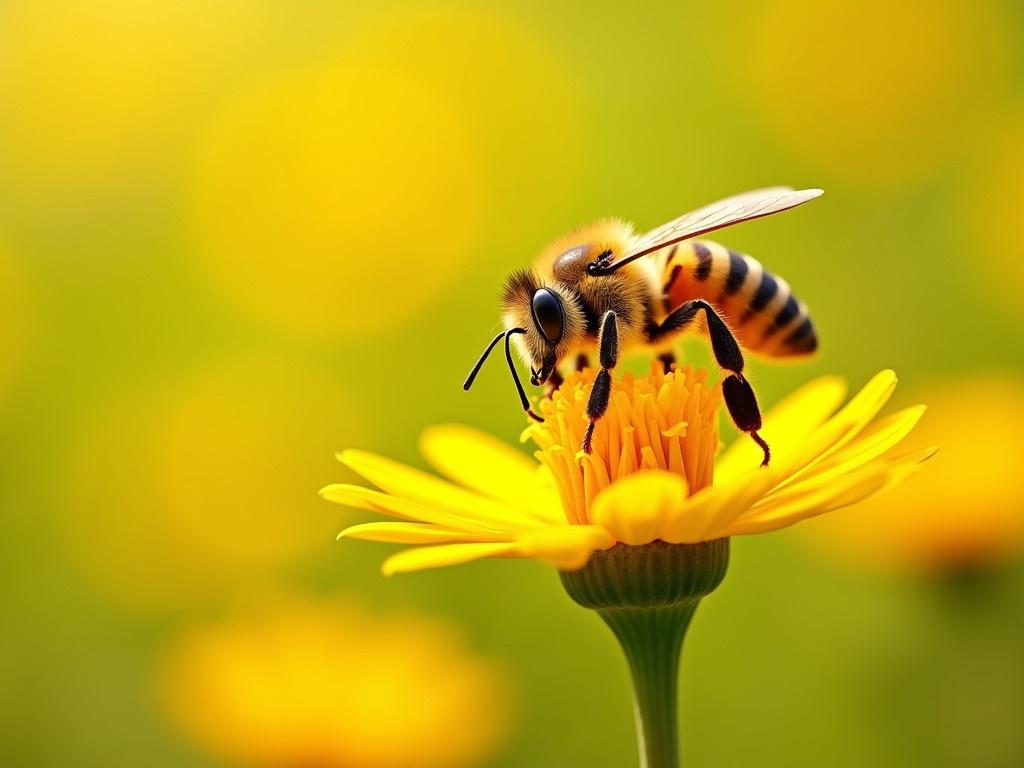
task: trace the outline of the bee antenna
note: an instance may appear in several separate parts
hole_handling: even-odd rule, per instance
[[[463,389],[467,391],[470,389],[475,379],[492,350],[506,335],[507,331],[502,331],[491,341],[473,367],[463,385]]]
[[[542,423],[545,420],[532,411],[530,404],[519,378],[512,359],[510,347],[510,339],[515,334],[524,334],[528,332],[522,328],[514,328],[509,330],[504,334],[505,340],[505,354],[508,366],[516,386],[521,402],[524,411],[533,419]]]

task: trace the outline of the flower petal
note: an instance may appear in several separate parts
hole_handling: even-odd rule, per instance
[[[791,478],[784,487],[823,475],[836,476],[848,473],[879,457],[906,437],[916,425],[925,411],[925,406],[919,405],[898,412],[876,422],[841,448],[831,452],[827,457]]]
[[[873,463],[857,472],[833,479],[822,478],[820,482],[808,482],[793,486],[762,506],[756,506],[746,515],[742,516],[726,529],[726,536],[764,533],[787,527],[797,522],[856,503],[901,481],[919,469],[920,465],[934,454],[936,449],[927,449],[886,461]]]
[[[828,419],[840,405],[847,392],[846,382],[841,377],[825,376],[811,381],[786,397],[766,413],[763,419],[764,426],[760,433],[772,447],[773,454],[780,457],[791,453],[804,438]],[[762,459],[762,450],[745,435],[740,435],[719,458],[715,467],[715,483],[727,482],[757,469]]]
[[[669,543],[692,543],[715,539],[726,535],[723,531],[732,521],[746,512],[778,482],[778,475],[765,467],[747,476],[734,479],[727,483],[706,488],[687,500],[681,509],[671,513],[659,537]]]
[[[519,540],[523,556],[539,558],[562,570],[575,570],[583,567],[594,551],[610,548],[617,542],[604,528],[592,525],[563,525],[526,532]]]
[[[519,545],[515,542],[502,542],[500,543],[459,543],[436,546],[422,547],[404,550],[388,558],[382,565],[382,573],[387,576],[408,572],[455,565],[490,557],[519,555]]]
[[[386,492],[426,505],[444,508],[462,517],[476,521],[479,525],[505,529],[510,527],[519,528],[539,525],[538,520],[528,511],[514,508],[479,495],[424,472],[369,452],[353,450],[346,450],[337,456],[340,461]]]
[[[471,427],[453,424],[433,426],[423,431],[420,441],[420,451],[429,463],[440,473],[461,486],[506,503],[514,507],[529,511],[549,522],[565,522],[558,495],[553,485],[542,482],[536,460],[504,442]]]
[[[333,484],[321,489],[320,495],[327,500],[357,509],[364,509],[417,522],[430,523],[457,529],[484,532],[492,530],[475,520],[448,511],[438,506],[420,503],[364,487],[350,484]]]
[[[854,438],[877,414],[888,400],[895,388],[897,380],[893,370],[884,370],[875,376],[837,413],[824,424],[809,434],[790,452],[773,459],[773,469],[780,471],[782,481],[816,464]]]
[[[617,540],[627,544],[639,545],[648,543],[658,538],[671,514],[683,508],[687,496],[687,483],[682,477],[665,471],[642,471],[622,478],[601,492],[596,498],[591,514],[593,523],[602,527]]]
[[[349,538],[388,543],[416,544],[435,543],[448,543],[464,541],[487,542],[510,541],[510,534],[480,532],[460,530],[428,524],[400,522],[372,522],[350,526],[339,533],[338,538]]]

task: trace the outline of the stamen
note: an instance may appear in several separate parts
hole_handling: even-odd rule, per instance
[[[636,377],[627,373],[613,383],[608,410],[592,428],[585,409],[594,379],[592,370],[569,375],[562,386],[540,404],[541,413],[548,419],[543,426],[533,424],[523,433],[538,446],[537,457],[553,474],[570,522],[589,523],[589,507],[595,497],[611,483],[628,474],[647,469],[663,469],[683,476],[691,494],[711,484],[713,477],[713,460],[718,447],[718,415],[721,399],[719,387],[707,384],[707,372],[682,367],[666,374],[660,362],[653,363],[651,376]],[[590,455],[577,449],[582,443],[591,449]]]

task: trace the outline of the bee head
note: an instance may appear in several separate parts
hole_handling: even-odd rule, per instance
[[[506,282],[503,300],[503,318],[507,327],[524,329],[524,333],[518,334],[514,340],[519,352],[531,369],[531,384],[542,385],[554,371],[555,367],[578,342],[585,326],[585,319],[572,292],[564,286],[556,283],[544,285],[533,271],[521,271],[512,274]]]

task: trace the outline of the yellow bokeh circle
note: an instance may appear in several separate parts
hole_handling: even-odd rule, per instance
[[[266,578],[318,550],[329,551],[341,519],[322,506],[315,490],[334,472],[333,451],[358,440],[360,417],[331,379],[290,359],[254,357],[221,363],[180,384],[112,405],[73,446],[65,490],[65,525],[75,555],[103,592],[131,608],[169,610]]]
[[[744,98],[751,96],[761,118],[801,156],[820,168],[859,183],[902,183],[920,178],[969,145],[1005,93],[1008,51],[1005,33],[1007,22],[992,3],[936,3],[920,0],[896,3],[878,0],[850,4],[839,0],[781,0],[762,4],[742,15],[737,43],[727,47],[727,65]]]
[[[444,99],[407,73],[366,62],[346,59],[328,66],[279,74],[247,93],[223,115],[206,136],[194,170],[193,202],[195,230],[203,264],[218,286],[249,313],[297,331],[325,334],[385,331],[423,309],[466,261],[479,233],[482,171],[478,150],[456,114]]]
[[[352,604],[333,600],[294,599],[234,614],[218,622],[194,627],[179,636],[167,647],[158,666],[157,695],[162,709],[181,734],[210,755],[238,765],[311,766],[322,768],[456,768],[484,763],[508,735],[510,715],[509,686],[498,666],[470,652],[450,626],[416,614],[377,616]]]
[[[978,567],[1018,553],[1024,546],[1024,433],[1024,383],[1015,379],[992,377],[947,382],[919,393],[919,400],[929,407],[921,422],[901,446],[901,452],[936,445],[940,450],[917,474],[895,488],[855,506],[826,515],[800,528],[808,541],[851,562],[864,565],[914,569],[929,572]]]
[[[257,6],[237,0],[164,2],[49,0],[44,3],[16,0],[4,4],[0,36],[0,162],[7,183],[23,188],[61,191],[110,184],[156,169],[176,170],[178,162],[173,151],[184,139],[218,79],[227,75],[264,26],[266,18]]]
[[[505,239],[517,236],[535,221],[573,208],[592,130],[580,86],[581,71],[575,72],[562,40],[555,36],[549,37],[506,8],[500,10],[476,4],[444,7],[409,6],[400,13],[386,13],[353,37],[351,54],[362,59],[384,61],[414,74],[455,105],[481,151],[487,171],[485,181],[487,237],[479,257],[494,260],[523,258],[503,245]]]

